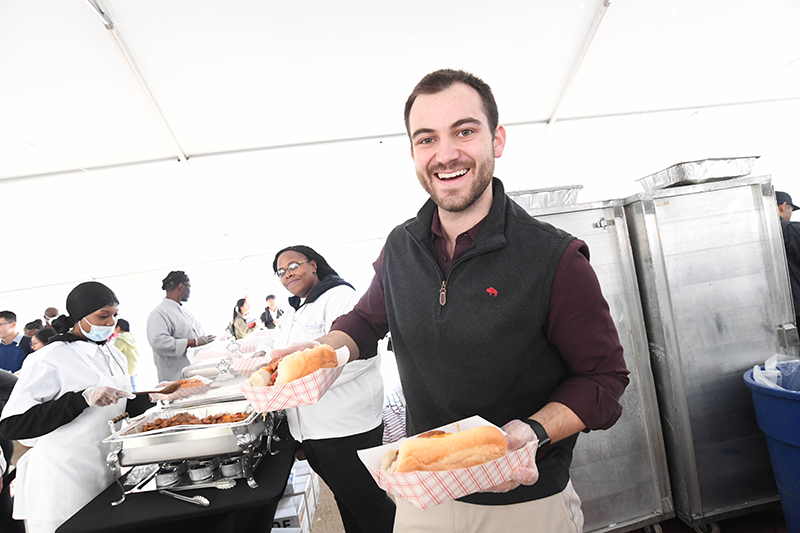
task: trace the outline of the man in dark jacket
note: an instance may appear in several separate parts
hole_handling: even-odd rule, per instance
[[[0,311],[0,369],[4,369],[10,372],[16,372],[20,369],[25,358],[32,352],[31,337],[16,332],[16,314],[11,311]]]
[[[408,433],[412,435],[476,415],[504,428],[512,452],[529,442],[551,440],[526,467],[515,469],[512,482],[421,511],[398,497],[395,532],[452,531],[489,533],[511,531],[581,533],[583,523],[580,502],[569,479],[569,467],[579,431],[610,428],[622,413],[619,399],[628,382],[621,344],[595,274],[589,263],[586,244],[556,228],[536,220],[505,195],[502,182],[494,177],[494,160],[504,152],[506,135],[489,85],[463,71],[443,70],[428,75],[417,85],[406,103],[405,118],[418,180],[431,197],[415,217],[393,229],[377,261],[372,284],[352,312],[334,321],[330,334],[318,340],[336,347],[347,346],[350,360],[375,356],[377,341],[390,331],[406,404]]]
[[[792,212],[799,208],[792,203],[792,199],[790,195],[784,192],[776,191],[776,195],[786,254],[794,306],[796,315],[800,312],[800,223],[791,221]],[[796,316],[796,324],[800,324],[800,316]]]

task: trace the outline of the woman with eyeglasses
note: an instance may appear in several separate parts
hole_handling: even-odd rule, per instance
[[[377,485],[357,455],[357,450],[381,445],[383,432],[382,412],[384,396],[379,357],[357,361],[346,365],[340,377],[316,404],[287,410],[287,418],[292,435],[299,444],[311,466],[333,491],[346,533],[390,533],[394,527],[395,504]],[[335,319],[353,308],[358,298],[354,288],[340,277],[321,255],[308,246],[291,246],[278,252],[273,262],[273,269],[283,285],[293,296],[289,298],[290,308],[286,310],[274,335],[274,348],[281,348],[297,342],[313,340],[327,333]]]
[[[99,441],[108,436],[108,421],[126,411],[132,416],[143,413],[151,404],[147,395],[136,397],[132,392],[126,357],[107,341],[114,331],[119,301],[111,289],[98,282],[84,282],[71,290],[66,303],[68,316],[62,315],[52,322],[57,334],[45,347],[29,355],[24,362],[20,376],[3,410],[0,420],[0,436],[14,440],[37,439],[35,445],[19,459],[13,515],[16,520],[25,519],[29,533],[51,533],[115,480],[105,462],[110,449]]]

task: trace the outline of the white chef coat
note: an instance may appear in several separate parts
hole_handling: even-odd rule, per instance
[[[290,430],[295,440],[333,438],[359,434],[373,429],[381,423],[384,397],[383,380],[380,370],[380,355],[372,358],[348,363],[339,378],[316,404],[286,410]],[[274,348],[280,348],[292,343],[316,339],[328,333],[334,320],[352,309],[358,299],[355,291],[345,284],[331,288],[313,302],[303,305],[297,310],[291,307],[283,314],[276,330],[272,330],[275,334]]]
[[[188,340],[197,338],[204,335],[203,328],[185,307],[169,298],[164,298],[160,304],[149,314],[147,322],[147,335],[149,343],[152,348],[159,381],[173,381],[181,378],[181,371],[190,364],[187,354]]]
[[[115,404],[102,407],[88,407],[74,420],[37,439],[36,445],[20,458],[18,463],[17,484],[13,515],[15,519],[27,519],[30,533],[51,532],[104,490],[115,479],[105,463],[110,447],[99,442],[111,434],[107,421],[124,412],[128,401],[121,399]],[[2,419],[22,414],[35,405],[62,397],[66,392],[75,392],[101,385],[131,391],[131,385],[125,356],[112,345],[99,345],[86,341],[57,342],[31,354],[25,359],[20,377],[2,413]]]

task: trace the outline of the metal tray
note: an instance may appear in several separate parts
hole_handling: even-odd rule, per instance
[[[734,178],[748,175],[752,170],[754,163],[758,156],[753,157],[710,159],[680,163],[656,173],[637,180],[645,190],[656,190],[679,185],[695,184],[718,180]]]
[[[197,407],[163,409],[143,414],[131,420],[130,425],[114,433],[102,441],[119,449],[118,456],[120,465],[129,466],[201,457],[236,453],[245,449],[259,438],[268,426],[262,414],[255,412],[247,401],[238,401],[213,404]],[[141,431],[144,425],[153,421],[157,418],[169,418],[179,413],[188,413],[201,418],[211,415],[227,413],[232,414],[238,412],[248,412],[249,416],[241,422],[224,424],[178,426],[145,432]]]
[[[507,193],[512,199],[525,209],[532,209],[548,207],[557,207],[576,204],[578,193],[583,187],[582,185],[570,185],[570,186],[546,188],[539,189],[515,191]]]

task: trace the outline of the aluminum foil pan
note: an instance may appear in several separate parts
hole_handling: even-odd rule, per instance
[[[127,466],[236,453],[243,451],[240,442],[255,440],[267,427],[262,415],[254,410],[246,400],[242,401],[212,404],[204,406],[164,409],[143,414],[131,420],[131,424],[103,440],[103,443],[121,446],[118,456],[120,465]],[[199,418],[219,414],[231,414],[244,411],[250,415],[241,422],[221,424],[178,426],[143,432],[142,427],[158,418],[169,418],[180,413],[189,413]]]
[[[581,185],[573,185],[569,186],[508,192],[508,196],[518,203],[522,207],[526,209],[530,209],[550,207],[557,207],[576,204],[579,190],[584,187]]]
[[[696,184],[734,178],[748,175],[752,170],[755,161],[759,156],[752,157],[709,159],[697,161],[680,163],[656,173],[637,180],[645,190],[657,190],[675,186]]]

